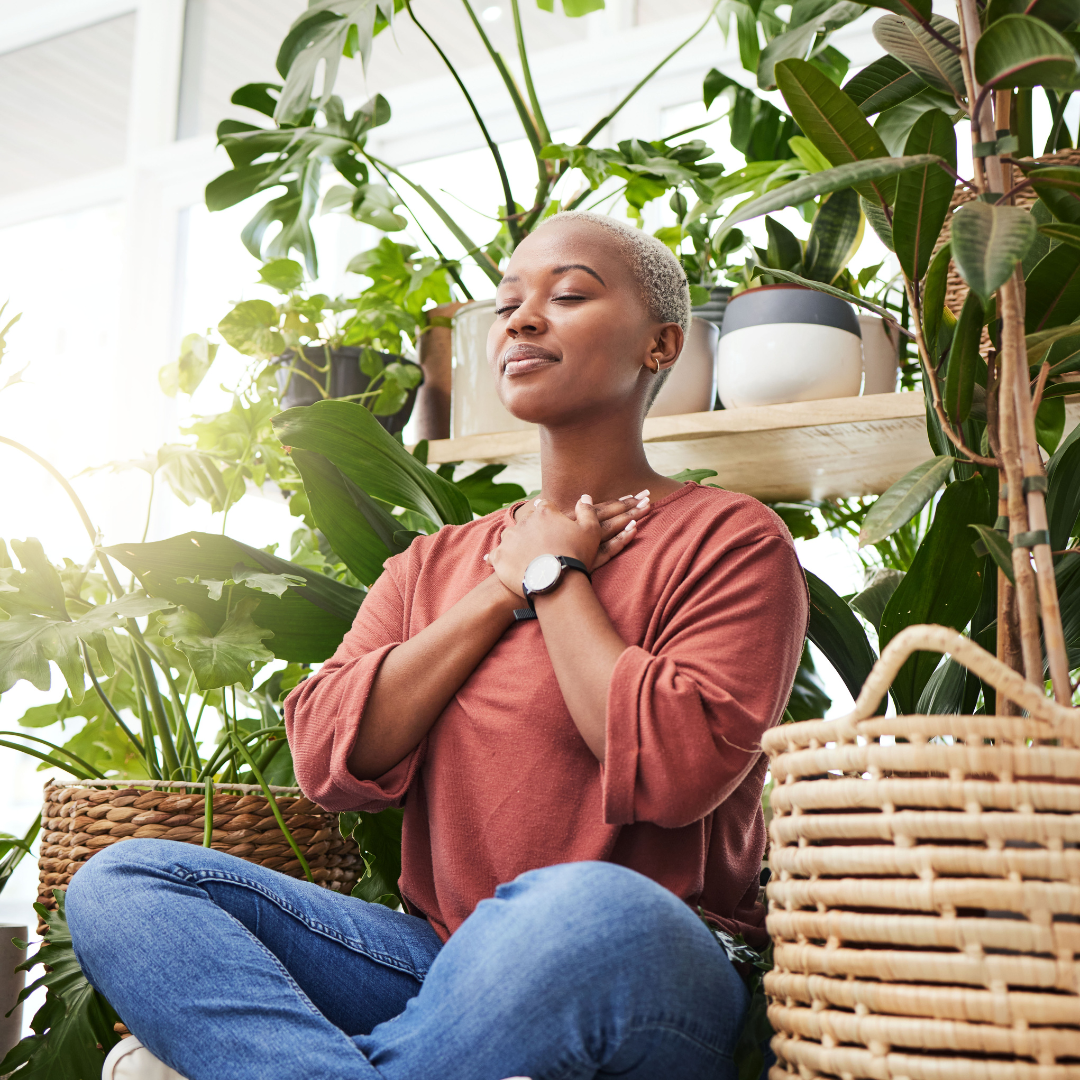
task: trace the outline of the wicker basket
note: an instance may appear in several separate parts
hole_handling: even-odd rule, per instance
[[[775,943],[775,969],[765,977],[777,1059],[769,1080],[815,1077],[891,1080],[1076,1080],[1080,1070],[1080,710],[1064,709],[962,635],[943,627],[915,626],[894,637],[871,673],[851,715],[838,720],[795,723],[770,731],[763,741],[773,774],[768,930]],[[873,716],[876,707],[905,659],[917,649],[947,653],[1027,711],[1029,716]]]
[[[76,785],[61,785],[51,781],[45,787],[39,867],[39,902],[49,908],[54,907],[53,889],[65,890],[75,872],[99,850],[129,838],[167,839],[202,845],[205,827],[203,785],[161,781],[86,781]],[[258,785],[214,785],[212,847],[297,878],[303,877],[303,869],[275,820],[268,800]],[[308,862],[315,883],[335,891],[349,893],[364,867],[356,842],[340,837],[335,814],[328,813],[301,795],[297,787],[271,787],[285,823]]]

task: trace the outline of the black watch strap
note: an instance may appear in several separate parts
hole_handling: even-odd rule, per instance
[[[571,569],[582,572],[591,581],[591,574],[585,564],[576,558],[565,556],[556,556],[557,560],[565,570]],[[534,594],[527,592],[525,598],[528,605],[528,609],[535,617]],[[529,617],[520,614],[515,610],[515,619],[518,621]]]

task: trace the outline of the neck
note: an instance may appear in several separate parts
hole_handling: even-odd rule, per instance
[[[648,463],[641,438],[640,420],[617,411],[608,418],[589,417],[556,427],[540,426],[542,495],[564,512],[572,512],[582,494],[589,494],[597,503],[635,494],[648,487],[654,500],[677,490],[682,485],[657,473]]]

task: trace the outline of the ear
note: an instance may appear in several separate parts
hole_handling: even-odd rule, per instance
[[[659,365],[661,371],[673,365],[682,351],[684,340],[683,330],[678,323],[665,323],[660,326],[650,342],[648,358],[650,363]]]

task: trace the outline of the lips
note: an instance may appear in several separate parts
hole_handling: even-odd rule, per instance
[[[560,362],[559,358],[549,351],[536,345],[521,343],[510,346],[502,356],[502,373],[509,377],[518,376],[530,373],[548,365]]]

